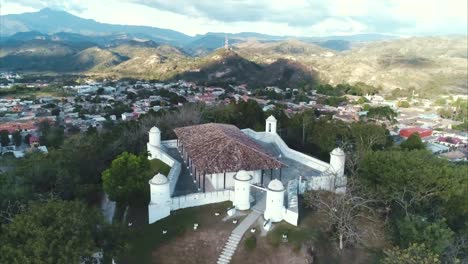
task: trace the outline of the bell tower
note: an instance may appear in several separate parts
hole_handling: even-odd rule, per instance
[[[265,132],[270,133],[277,133],[277,122],[276,118],[272,115],[271,115],[266,119],[266,123]]]

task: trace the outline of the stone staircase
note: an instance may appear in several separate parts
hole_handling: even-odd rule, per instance
[[[225,245],[221,254],[218,259],[217,264],[229,264],[244,234],[257,220],[264,212],[266,195],[264,195],[259,201],[252,209],[251,213],[233,230]]]
[[[242,238],[243,237],[236,234],[232,233],[231,234],[226,243],[221,254],[218,259],[217,264],[226,264],[230,263],[230,261],[236,249]]]

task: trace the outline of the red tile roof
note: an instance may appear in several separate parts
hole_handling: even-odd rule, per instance
[[[286,167],[286,165],[270,155],[258,144],[243,133],[236,127],[232,125],[211,123],[200,125],[178,128],[174,130],[185,150],[188,154],[198,172],[209,174],[227,172],[236,172],[240,170],[244,170],[248,171]]]

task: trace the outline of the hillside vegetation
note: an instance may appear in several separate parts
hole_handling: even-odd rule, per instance
[[[467,38],[455,38],[427,37],[390,40],[367,43],[355,43],[351,50],[341,52],[324,48],[317,45],[296,40],[276,41],[272,42],[248,41],[236,44],[228,51],[221,49],[199,56],[193,56],[180,48],[151,41],[120,40],[108,45],[99,45],[86,42],[72,42],[45,40],[9,41],[1,44],[0,61],[0,69],[6,70],[31,71],[82,72],[86,73],[162,80],[183,79],[206,83],[247,83],[253,85],[278,85],[284,87],[301,87],[319,80],[323,82],[333,84],[362,82],[373,86],[381,87],[386,91],[398,88],[407,89],[414,89],[422,93],[465,92],[467,88]]]
[[[433,37],[429,38],[414,38],[382,41],[356,45],[349,51],[338,52],[325,49],[315,45],[297,41],[266,43],[251,42],[237,45],[236,50],[244,57],[260,63],[270,63],[279,58],[286,58],[302,64],[316,71],[322,81],[332,84],[363,82],[375,86],[381,86],[386,90],[398,88],[408,89],[412,88],[429,91],[449,91],[464,92],[467,88],[468,48],[467,38],[450,38]]]

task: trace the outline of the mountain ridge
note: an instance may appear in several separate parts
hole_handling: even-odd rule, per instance
[[[228,37],[231,43],[243,42],[249,39],[255,39],[263,41],[282,41],[293,38],[308,42],[313,42],[326,47],[335,47],[342,50],[347,49],[349,45],[343,44],[338,45],[335,43],[330,44],[329,41],[353,42],[366,41],[371,41],[397,38],[397,36],[382,34],[362,34],[343,36],[310,37],[296,36],[277,36],[253,32],[226,33],[220,32],[209,32],[194,36],[190,36],[174,30],[147,26],[120,25],[116,24],[103,23],[90,19],[86,19],[76,16],[64,11],[47,8],[34,12],[30,12],[19,14],[12,14],[0,16],[2,27],[0,31],[0,37],[5,38],[10,37],[19,32],[36,31],[42,34],[47,34],[51,35],[61,33],[71,33],[80,34],[87,37],[94,38],[94,42],[100,42],[96,39],[99,37],[107,38],[123,34],[128,34],[130,38],[138,38],[144,40],[151,40],[170,44],[178,47],[182,47],[194,54],[205,54],[215,49],[223,46],[224,38]],[[200,50],[194,49],[200,46]]]
[[[324,38],[319,41],[310,38],[298,39],[284,37],[278,40],[271,39],[278,37],[249,32],[232,34],[212,33],[190,37],[191,41],[184,44],[159,38],[152,38],[130,31],[111,32],[106,35],[84,35],[72,32],[57,32],[48,34],[38,31],[20,32],[0,40],[0,69],[9,70],[42,72],[40,71],[73,72],[164,80],[180,78],[202,82],[248,82],[256,86],[261,82],[266,85],[294,86],[319,80],[331,84],[363,82],[375,86],[381,86],[386,90],[399,88],[431,91],[456,90],[466,92],[468,85],[467,77],[468,59],[466,37],[420,37],[389,39],[367,42],[357,42],[340,41]],[[225,51],[222,47],[226,36],[230,37],[229,51]]]

